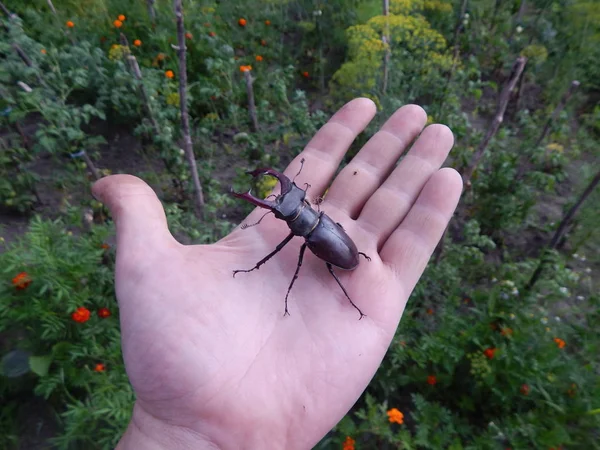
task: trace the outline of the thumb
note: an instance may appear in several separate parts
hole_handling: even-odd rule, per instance
[[[152,188],[139,178],[129,175],[111,175],[98,180],[92,187],[93,196],[108,207],[115,222],[117,234],[117,245],[122,255],[127,255],[134,258],[145,255],[155,249],[176,244],[175,240],[169,231],[165,213],[162,205]]]

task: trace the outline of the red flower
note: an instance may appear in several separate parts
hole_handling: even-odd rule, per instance
[[[303,73],[302,71],[302,76],[306,78],[310,78],[308,77],[310,76],[308,71],[304,71]]]
[[[73,312],[71,316],[74,321],[80,323],[84,323],[89,320],[91,314],[89,310],[87,308],[83,307],[78,307],[75,312]]]
[[[209,31],[209,35],[210,37],[214,37],[216,36],[216,32],[212,31],[210,33]]]
[[[242,18],[241,17],[238,21],[239,26],[244,27],[245,27],[247,23],[246,19]]]
[[[493,359],[495,354],[495,352],[498,350],[495,348],[487,348],[484,352],[485,356],[489,359]]]
[[[520,391],[523,395],[527,396],[529,394],[530,390],[530,389],[529,385],[525,384],[522,384],[521,388],[520,386]]]
[[[189,40],[193,39],[193,37],[192,33],[188,32],[185,33],[185,38]]]
[[[432,308],[428,308],[427,310],[427,314],[429,315],[433,315],[434,314],[434,310]]]
[[[27,273],[28,272],[22,272],[18,274],[12,279],[12,284],[17,288],[15,289],[21,290],[25,289],[30,285],[32,281]]]
[[[105,370],[105,365],[101,363],[97,363],[94,368],[94,371],[99,372],[104,372]]]
[[[349,436],[347,436],[343,444],[342,450],[355,450],[355,440]]]
[[[428,384],[433,386],[434,385],[437,383],[437,379],[435,375],[429,375],[427,378],[427,382]]]
[[[261,39],[260,43],[261,43],[262,46],[266,46],[267,45],[267,41],[265,39]]]
[[[111,316],[111,313],[109,309],[104,307],[102,308],[100,308],[97,313],[100,318],[107,318]]]
[[[271,21],[269,20],[265,20],[265,25],[269,26],[271,25]]]

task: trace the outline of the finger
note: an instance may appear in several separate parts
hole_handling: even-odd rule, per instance
[[[418,105],[406,105],[397,110],[386,122],[378,133],[374,135],[336,178],[327,195],[327,203],[332,204],[338,209],[342,210],[349,214],[351,218],[356,218],[364,205],[371,196],[389,175],[401,155],[422,130],[427,120],[427,113]]]
[[[300,168],[301,159],[305,159],[304,168],[296,180],[296,185],[301,186],[305,183],[309,183],[311,187],[309,193],[309,198],[316,198],[322,195],[329,185],[349,147],[359,134],[365,129],[376,113],[376,107],[372,100],[365,98],[357,98],[347,103],[339,110],[334,115],[316,134],[301,153],[290,163],[284,173],[291,179],[295,176]]]
[[[383,244],[404,218],[416,200],[419,194],[432,175],[441,167],[453,145],[454,139],[452,132],[447,126],[436,124],[426,128],[411,149],[389,177],[367,202],[360,214],[358,221],[362,227],[373,234],[377,240],[377,249]]]
[[[462,191],[462,177],[452,168],[443,168],[435,173],[426,184],[415,203],[400,226],[394,231],[384,245],[380,253],[382,260],[392,268],[398,276],[407,295],[411,292],[424,270],[456,207]]]
[[[108,207],[116,224],[118,255],[119,262],[138,261],[147,261],[149,255],[153,252],[170,245],[178,244],[169,232],[165,213],[163,207],[152,188],[140,179],[130,175],[112,175],[101,179],[94,184],[92,188],[93,195]]]

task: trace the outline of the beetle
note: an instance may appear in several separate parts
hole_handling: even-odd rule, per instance
[[[305,160],[301,159],[301,166],[293,181],[282,173],[270,168],[262,168],[246,172],[254,178],[264,175],[269,175],[278,179],[282,190],[273,200],[261,199],[252,195],[250,190],[246,193],[238,193],[231,190],[231,194],[236,197],[247,201],[261,208],[270,210],[255,223],[250,225],[242,224],[242,229],[257,225],[270,213],[274,214],[277,219],[284,220],[290,229],[290,233],[275,249],[250,269],[233,270],[233,276],[241,272],[250,272],[259,268],[277,253],[296,236],[302,237],[306,240],[301,246],[296,270],[285,297],[285,309],[284,316],[289,315],[288,308],[288,296],[298,276],[305,252],[307,247],[319,258],[325,261],[328,270],[352,305],[360,314],[359,320],[366,316],[353,302],[333,269],[333,266],[345,270],[354,270],[359,264],[359,256],[363,255],[368,261],[372,259],[363,252],[359,252],[355,244],[345,231],[341,224],[334,221],[326,214],[319,209],[314,210],[306,197],[306,191],[310,186],[307,182],[304,189],[297,186],[294,181],[302,170]]]

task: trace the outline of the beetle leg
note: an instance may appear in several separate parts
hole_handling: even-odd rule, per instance
[[[371,261],[371,258],[369,256],[362,252],[358,252],[360,256],[361,255],[365,257],[367,261]]]
[[[287,307],[288,297],[294,283],[298,277],[298,275],[300,268],[302,264],[304,253],[306,249],[307,245],[305,242],[301,247],[300,251],[299,256],[298,264],[293,278],[289,286],[285,299],[285,309],[284,316],[289,315],[288,309]]]
[[[239,272],[250,272],[257,269],[277,253],[294,237],[294,233],[290,233],[279,245],[277,245],[276,249],[261,260],[252,268],[247,270],[233,270],[233,278]]]
[[[365,316],[359,308],[352,301],[349,296],[347,292],[341,283],[339,279],[333,270],[333,268],[331,264],[330,263],[326,263],[327,267],[329,271],[336,281],[341,288],[345,295],[348,299],[354,308],[360,313],[360,317],[359,320],[360,320]]]
[[[242,224],[241,229],[245,229],[250,227],[258,225],[268,214],[272,213],[272,211],[269,211],[263,215],[256,223],[250,224]]]

